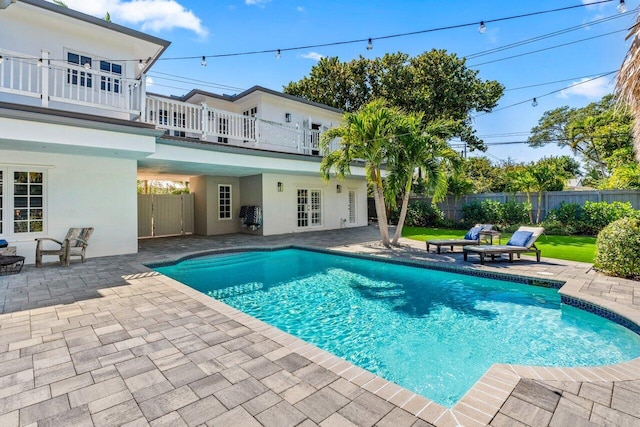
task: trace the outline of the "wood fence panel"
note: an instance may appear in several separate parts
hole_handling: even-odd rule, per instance
[[[138,237],[152,237],[152,195],[148,194],[138,194]]]

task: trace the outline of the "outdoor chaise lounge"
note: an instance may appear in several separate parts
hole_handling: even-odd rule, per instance
[[[91,226],[86,228],[70,228],[66,236],[62,242],[51,238],[37,238],[36,255],[36,267],[42,267],[42,255],[53,255],[58,256],[62,265],[68,268],[71,256],[77,256],[81,257],[83,264],[85,260],[85,253],[89,238],[94,230]],[[43,241],[52,241],[59,245],[59,248],[51,249],[43,249]]]
[[[473,246],[469,245],[463,247],[464,260],[466,261],[469,252],[476,253],[480,255],[480,264],[484,264],[485,258],[489,254],[493,260],[496,255],[509,254],[509,262],[513,262],[513,255],[517,253],[518,259],[522,253],[535,252],[537,262],[540,262],[541,252],[535,245],[536,240],[544,231],[544,227],[531,227],[521,226],[512,236],[507,245],[481,245]]]
[[[462,239],[453,239],[431,240],[426,241],[426,248],[428,252],[431,246],[436,246],[438,255],[441,251],[441,246],[449,246],[452,251],[454,246],[479,245],[480,241],[481,233],[491,231],[494,225],[490,224],[477,224],[470,229]]]

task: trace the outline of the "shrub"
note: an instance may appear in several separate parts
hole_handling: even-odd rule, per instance
[[[635,217],[637,213],[629,202],[614,202],[610,203],[604,202],[594,202],[586,201],[582,208],[583,214],[581,223],[582,225],[581,230],[586,234],[595,235],[612,222],[625,217]]]
[[[461,208],[463,222],[467,228],[475,224],[488,222],[486,220],[486,215],[482,204],[477,201],[470,202],[472,203],[464,204]]]
[[[551,210],[541,225],[545,228],[545,232],[549,234],[563,235],[584,234],[583,229],[583,210],[581,205],[574,203],[569,203],[561,202],[559,207]]]
[[[529,223],[529,213],[532,206],[528,203],[519,203],[512,200],[502,203],[492,200],[486,200],[481,203],[476,201],[462,206],[463,221],[467,226],[471,226],[477,223],[489,223],[497,225],[503,228],[515,225],[519,225]]]
[[[635,218],[624,218],[615,221],[604,227],[598,235],[596,243],[596,256],[594,262],[594,266],[607,274],[621,277],[636,278],[640,278],[640,261],[637,256],[640,251],[640,221]]]
[[[519,203],[513,200],[511,200],[501,205],[501,217],[499,223],[506,227],[514,225],[520,225],[529,223],[529,213],[532,208],[531,204],[527,202]]]
[[[444,213],[436,206],[424,201],[417,201],[409,204],[407,210],[407,214],[404,225],[418,227],[434,227],[442,225],[444,220]]]

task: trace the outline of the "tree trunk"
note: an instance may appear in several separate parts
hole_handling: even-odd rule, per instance
[[[402,204],[399,218],[397,226],[391,244],[398,247],[398,241],[401,236],[402,231],[403,227],[406,217],[410,195],[412,180],[413,177],[411,176],[405,188],[405,192],[402,200]]]
[[[538,204],[537,211],[536,224],[539,224],[540,222],[541,207],[542,199],[542,191],[539,191],[538,194]]]
[[[529,215],[530,223],[533,223],[533,215],[531,201],[530,192],[526,192],[527,198],[527,202],[531,207],[531,209],[529,209]]]
[[[381,178],[379,173],[372,171],[371,174],[371,180],[373,187],[374,200],[378,221],[378,225],[381,237],[381,243],[386,247],[390,247],[390,244],[388,228],[388,223]]]

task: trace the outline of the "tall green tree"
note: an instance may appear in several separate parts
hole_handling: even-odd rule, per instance
[[[529,166],[529,172],[533,178],[533,183],[532,190],[538,192],[537,203],[537,208],[536,223],[540,223],[541,217],[542,201],[543,193],[547,191],[559,191],[563,189],[567,180],[572,177],[571,173],[563,167],[562,163],[555,158],[551,157],[549,158],[544,158]]]
[[[561,147],[569,147],[583,162],[588,175],[608,178],[616,167],[629,164],[635,162],[633,155],[632,127],[633,119],[628,109],[623,105],[618,104],[612,95],[607,95],[598,101],[581,108],[571,108],[567,106],[545,112],[539,121],[537,126],[532,129],[532,133],[528,140],[529,145],[533,147],[539,147],[550,143],[554,143]]]
[[[418,169],[427,187],[433,195],[432,199],[434,203],[443,200],[446,195],[448,182],[447,178],[449,170],[457,172],[461,169],[462,160],[456,151],[448,147],[447,140],[455,131],[457,123],[450,121],[436,121],[423,125],[423,115],[418,113],[399,116],[396,126],[396,136],[391,142],[387,168],[389,172],[386,182],[386,189],[392,196],[389,200],[395,200],[395,195],[402,195],[402,203],[398,223],[391,244],[396,246],[400,237],[406,216],[412,186]]]
[[[389,53],[380,58],[370,59],[361,57],[348,62],[342,62],[336,57],[324,58],[312,67],[309,76],[285,86],[283,92],[352,112],[374,99],[381,98],[386,100],[389,104],[409,112],[423,113],[425,123],[440,120],[451,120],[459,123],[455,135],[474,149],[484,149],[483,142],[476,136],[471,124],[471,113],[490,112],[496,105],[503,93],[504,87],[496,81],[479,79],[478,71],[467,68],[465,59],[441,50],[431,50],[414,57],[404,53]]]
[[[367,181],[372,187],[379,228],[383,245],[389,247],[390,243],[388,228],[382,171],[382,167],[389,160],[390,146],[389,140],[394,140],[398,118],[402,114],[397,108],[387,106],[384,100],[374,100],[364,106],[356,112],[348,112],[343,115],[340,126],[332,128],[322,134],[321,141],[322,150],[326,153],[321,163],[321,174],[324,180],[330,179],[332,170],[340,179],[349,175],[352,162],[359,160],[364,160]],[[339,147],[335,150],[330,152],[331,143],[336,138],[340,138]]]

